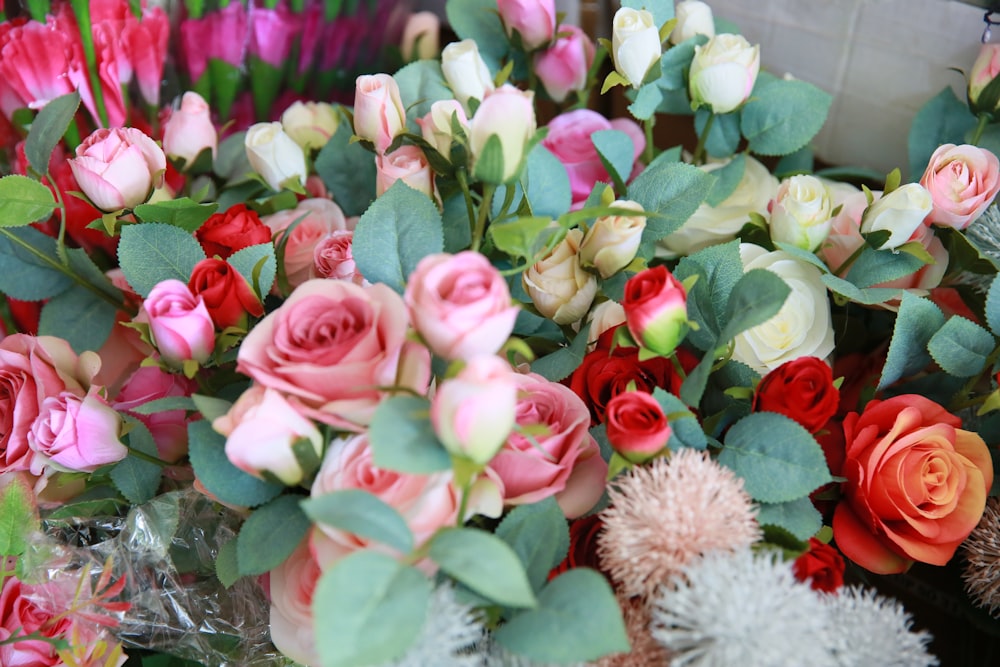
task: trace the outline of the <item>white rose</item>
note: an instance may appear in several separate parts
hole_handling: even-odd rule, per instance
[[[710,39],[715,36],[715,30],[713,14],[710,6],[699,0],[684,0],[676,4],[675,15],[677,23],[670,35],[670,41],[675,44],[683,42],[699,34],[704,35]]]
[[[468,99],[472,98],[482,101],[488,92],[493,91],[495,87],[487,65],[480,55],[476,42],[470,39],[448,44],[441,53],[441,65],[446,81],[457,99],[468,109]]]
[[[616,70],[622,76],[636,89],[640,86],[646,74],[652,66],[661,56],[662,50],[658,29],[650,12],[622,7],[614,14],[612,30],[612,54]]]
[[[738,335],[735,340],[734,359],[750,366],[763,375],[784,363],[802,356],[826,357],[835,349],[828,294],[817,268],[782,251],[769,252],[759,246],[741,243],[740,250],[744,271],[761,268],[772,271],[785,281],[791,291],[780,311],[769,320]]]
[[[733,111],[749,98],[759,71],[760,62],[759,45],[751,46],[743,36],[731,34],[720,34],[710,39],[708,43],[696,47],[690,70],[690,93],[693,104],[709,106],[716,115]]]
[[[283,182],[295,177],[303,186],[307,175],[305,155],[301,147],[284,131],[280,122],[253,124],[247,131],[245,137],[245,146],[251,167],[259,174],[272,189],[281,191]]]
[[[295,142],[305,150],[316,149],[321,149],[338,128],[339,122],[335,108],[329,104],[321,102],[308,102],[296,101],[286,109],[281,118],[281,123],[284,130]]]
[[[587,319],[591,326],[588,332],[588,351],[592,351],[601,335],[610,329],[626,322],[625,311],[621,304],[612,300],[600,302],[590,313]]]
[[[595,277],[581,267],[578,254],[583,235],[582,230],[574,229],[548,255],[524,272],[522,276],[523,285],[540,313],[558,324],[568,324],[578,321],[587,313],[596,294],[598,285]]]
[[[918,183],[908,183],[874,201],[867,209],[862,217],[861,230],[863,234],[884,230],[891,231],[889,239],[881,245],[879,249],[894,249],[906,243],[919,228],[933,208],[933,200],[930,193]]]
[[[770,234],[773,241],[791,244],[810,252],[816,250],[828,236],[832,222],[832,196],[825,184],[817,177],[809,175],[797,175],[783,181],[779,187],[771,214],[770,225]]]

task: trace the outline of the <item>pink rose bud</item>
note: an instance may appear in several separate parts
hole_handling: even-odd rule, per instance
[[[190,167],[201,152],[206,149],[210,150],[214,159],[217,151],[218,135],[211,118],[209,106],[197,92],[187,92],[183,95],[180,108],[173,112],[164,127],[163,146],[167,155],[185,160],[185,168]]]
[[[317,277],[348,281],[361,286],[368,284],[357,268],[353,256],[353,230],[335,230],[318,242],[314,249],[311,277]]]
[[[559,27],[555,42],[548,48],[538,54],[535,59],[534,69],[546,92],[554,101],[562,103],[571,92],[578,92],[586,89],[588,73],[595,56],[595,46],[583,30],[574,25],[563,25]]]
[[[46,463],[67,471],[92,472],[102,466],[122,460],[129,452],[118,439],[121,425],[121,417],[99,393],[100,387],[92,386],[84,397],[69,391],[64,391],[44,399],[28,436],[28,441],[35,453],[31,465],[32,474],[41,474]]]
[[[163,359],[169,363],[180,366],[184,361],[193,360],[203,364],[211,356],[215,342],[215,327],[205,304],[201,298],[193,295],[187,285],[177,279],[161,281],[153,288],[143,304],[148,317],[152,339]]]
[[[646,223],[645,215],[628,216],[624,215],[612,215],[598,218],[586,233],[580,247],[580,263],[585,268],[595,267],[603,278],[608,278],[627,266],[635,258]],[[611,204],[611,208],[622,208],[644,213],[642,206],[636,202],[629,200],[617,200]]]
[[[448,360],[465,359],[496,353],[503,345],[511,333],[519,309],[512,304],[507,283],[486,257],[476,252],[466,251],[455,255],[437,254],[423,258],[409,278],[404,298],[414,326],[434,353]]]
[[[393,78],[387,74],[376,74],[357,77],[354,107],[354,129],[357,136],[374,144],[378,153],[383,154],[396,136],[404,132],[406,127],[406,114],[402,103],[398,86]]]
[[[166,158],[162,149],[149,137],[136,128],[99,129],[86,138],[76,149],[76,157],[68,161],[74,176],[81,189],[96,207],[107,212],[134,207],[147,201],[153,188],[161,186],[166,166]]]
[[[431,403],[431,421],[436,434],[449,452],[479,464],[488,463],[504,444],[515,424],[515,412],[517,401],[517,387],[512,369],[504,360],[491,355],[473,357],[455,377],[442,382]]]
[[[983,90],[1000,74],[1000,44],[983,44],[969,74],[968,83],[968,98],[974,111],[990,112],[995,110],[997,104],[990,108],[980,109],[978,103]]]
[[[628,328],[634,340],[644,348],[662,356],[670,355],[683,339],[688,329],[685,288],[663,265],[641,271],[626,282],[623,305]]]
[[[743,36],[732,34],[718,34],[702,46],[696,46],[689,74],[689,85],[692,105],[707,106],[716,114],[729,113],[743,104],[749,97],[759,72],[760,62],[759,45],[752,46]]]
[[[582,268],[579,259],[579,249],[584,234],[580,229],[574,229],[567,233],[567,237],[547,255],[526,270],[522,276],[523,285],[539,313],[559,324],[570,324],[579,320],[586,314],[597,293],[598,285],[594,276]]]
[[[428,60],[436,58],[440,49],[440,19],[436,13],[429,11],[421,11],[410,15],[404,27],[401,42],[401,52],[405,63],[417,60]]]
[[[555,0],[497,0],[498,10],[508,36],[512,36],[515,31],[519,36],[524,50],[531,51],[551,41],[555,32],[556,18]]]
[[[421,129],[423,139],[433,146],[442,156],[450,159],[451,147],[455,139],[453,128],[453,119],[467,135],[469,126],[468,120],[462,105],[456,100],[441,100],[433,103],[429,112],[423,117],[416,120]]]
[[[651,394],[641,391],[628,391],[616,395],[607,403],[605,422],[608,441],[617,453],[633,463],[641,463],[650,459],[663,450],[666,446],[671,434],[671,427],[658,402]]]
[[[405,145],[388,154],[376,156],[376,195],[381,196],[398,180],[402,180],[408,186],[436,200],[436,191],[434,183],[434,175],[423,152],[419,147],[411,145]]]
[[[470,148],[474,164],[474,174],[487,183],[500,184],[509,182],[520,174],[526,153],[527,145],[537,128],[532,92],[525,92],[507,84],[486,96],[470,122]],[[499,143],[502,165],[496,165],[493,160],[483,161],[488,144],[495,146]],[[499,142],[490,142],[491,137],[496,137]]]
[[[1000,161],[991,151],[971,145],[960,145],[946,144],[938,147],[932,155],[920,182],[930,193],[933,201],[933,209],[930,216],[932,222],[962,230],[977,219],[990,205],[1000,190]]]

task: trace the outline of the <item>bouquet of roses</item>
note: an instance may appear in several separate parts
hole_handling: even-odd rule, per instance
[[[430,58],[437,37],[422,15],[405,30],[404,68],[357,78],[353,107],[298,100],[271,122],[223,128],[239,88],[247,85],[263,119],[282,90],[309,91],[304,63],[326,62],[314,21],[299,17],[300,35],[273,49],[251,30],[247,76],[230,89],[218,83],[246,73],[221,54],[181,64],[191,88],[154,124],[107,114],[123,88],[96,86],[118,42],[83,2],[33,9],[34,23],[8,21],[0,33],[0,68],[26,71],[7,56],[26,26],[73,20],[84,57],[53,66],[80,73],[39,94],[3,81],[3,112],[20,141],[0,182],[0,276],[8,333],[0,344],[0,663],[23,665],[121,666],[129,655],[143,664],[268,665],[780,665],[938,664],[900,603],[843,580],[905,572],[916,562],[945,566],[965,544],[969,597],[997,612],[1000,510],[991,495],[998,430],[1000,211],[1000,161],[987,147],[999,143],[1000,52],[988,45],[970,73],[967,102],[945,90],[919,112],[910,141],[912,181],[845,168],[817,170],[809,143],[824,123],[831,99],[813,84],[760,71],[759,49],[697,1],[626,0],[600,45],[556,14],[552,1],[449,0],[447,18],[458,39]],[[180,43],[223,15],[281,18],[323,7],[276,4],[186,5]],[[694,147],[656,147],[656,122],[693,122]],[[622,95],[630,117],[611,118],[587,108],[597,92]],[[156,10],[117,4],[126,26],[161,20]]]

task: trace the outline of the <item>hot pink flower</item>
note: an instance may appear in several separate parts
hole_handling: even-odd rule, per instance
[[[249,13],[249,28],[250,32],[249,53],[276,68],[282,68],[290,53],[293,42],[302,29],[300,16],[291,12],[284,4],[278,4],[273,10],[262,6],[253,6]]]
[[[157,284],[150,292],[143,305],[148,317],[152,338],[163,359],[172,364],[180,364],[189,359],[204,363],[214,350],[215,338],[215,325],[202,299],[193,295],[187,285],[177,280],[166,280]]]
[[[164,398],[190,396],[195,388],[194,383],[178,374],[166,372],[156,366],[145,366],[135,371],[124,384],[113,403],[114,409],[127,413],[141,421],[150,431],[156,443],[159,458],[169,462],[175,462],[187,453],[188,442],[187,433],[188,420],[185,409],[160,411],[146,415],[135,413],[134,409],[148,402]]]
[[[124,49],[129,58],[143,98],[148,105],[158,106],[160,101],[160,90],[167,53],[170,26],[168,17],[161,7],[148,7],[143,10],[142,21],[137,19],[130,11],[121,38]]]
[[[43,609],[30,599],[31,588],[14,576],[3,579],[3,587],[0,591],[0,640],[36,633],[49,638],[65,638],[72,630],[72,621],[67,617],[58,620],[52,612]],[[47,641],[35,639],[27,639],[9,644],[0,644],[0,664],[15,667],[55,667],[63,664],[53,645]]]
[[[559,27],[557,40],[548,48],[537,55],[535,61],[535,71],[549,96],[557,102],[562,102],[571,92],[584,90],[587,82],[587,74],[595,56],[595,46],[583,30],[574,25],[564,25]]]
[[[24,107],[39,109],[56,97],[72,92],[76,87],[69,74],[71,70],[79,70],[82,64],[75,59],[76,53],[73,47],[72,35],[57,29],[52,25],[30,21],[21,25],[12,26],[0,34],[0,83],[7,91],[0,99],[4,115],[10,118],[17,109]]]

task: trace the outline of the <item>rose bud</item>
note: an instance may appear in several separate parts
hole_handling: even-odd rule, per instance
[[[990,205],[1000,190],[1000,161],[991,151],[971,145],[944,144],[938,147],[932,155],[920,182],[930,193],[933,201],[932,222],[962,230],[978,218]]]
[[[321,149],[336,131],[339,125],[339,121],[336,110],[332,105],[321,102],[308,102],[296,101],[284,111],[281,117],[281,123],[284,130],[303,150],[308,151]]]
[[[233,253],[250,246],[271,242],[271,230],[263,222],[255,211],[241,203],[232,206],[224,212],[212,214],[196,231],[195,236],[208,257],[218,256],[222,259],[228,259]]]
[[[713,14],[709,5],[698,0],[684,0],[677,3],[675,10],[676,24],[670,35],[670,43],[678,44],[698,35],[704,35],[710,39],[715,36],[715,30]]]
[[[398,86],[395,80],[388,74],[360,75],[356,81],[354,108],[354,129],[357,136],[374,144],[377,152],[381,155],[390,146],[396,136],[404,132],[406,128],[406,114],[402,103]]]
[[[616,452],[629,461],[635,463],[642,463],[654,457],[666,447],[671,434],[671,427],[659,403],[651,394],[641,391],[629,391],[615,395],[607,404],[605,419],[607,439]]]
[[[532,92],[524,92],[508,84],[489,94],[479,107],[470,122],[469,139],[475,175],[488,183],[501,184],[509,182],[520,174],[528,143],[537,129]],[[502,155],[502,165],[498,171],[493,164],[488,165],[480,161],[491,137],[497,137]]]
[[[479,464],[487,464],[504,444],[515,424],[515,410],[517,402],[517,387],[512,369],[504,360],[492,355],[472,357],[456,376],[442,382],[431,403],[430,417],[435,433],[449,452]]]
[[[201,152],[209,149],[214,160],[217,152],[218,133],[211,119],[210,109],[207,103],[198,93],[189,91],[183,95],[180,107],[171,114],[164,127],[163,148],[167,155],[185,160],[185,169],[190,167]]]
[[[436,149],[444,158],[450,158],[451,149],[454,139],[452,120],[457,120],[458,125],[468,134],[469,123],[462,105],[456,100],[441,100],[433,103],[429,112],[423,117],[416,120],[421,129],[423,139]]]
[[[381,197],[397,180],[401,180],[413,189],[426,195],[432,199],[436,200],[436,191],[434,183],[434,174],[423,152],[419,147],[411,145],[405,145],[388,154],[376,156],[376,195]]]
[[[84,397],[69,391],[63,391],[45,398],[28,435],[28,442],[35,453],[30,468],[33,475],[42,474],[44,465],[53,464],[59,469],[80,472],[92,472],[102,466],[122,460],[128,454],[128,450],[118,439],[122,421],[118,412],[111,407],[101,395],[99,387],[92,386]]]
[[[731,34],[720,34],[712,38],[708,43],[696,47],[689,74],[690,94],[693,105],[710,107],[713,113],[720,114],[728,113],[736,109],[748,99],[756,81],[760,65],[759,45],[751,46],[743,36]]]
[[[786,243],[811,252],[816,250],[827,237],[831,229],[833,204],[830,191],[820,179],[810,175],[796,175],[782,182],[777,192],[771,212],[770,225],[770,233],[772,241]]]
[[[143,305],[148,317],[151,335],[154,343],[164,360],[175,365],[181,365],[184,361],[193,360],[203,364],[211,356],[215,342],[215,329],[212,319],[202,298],[194,296],[186,285],[178,280],[171,279],[159,282],[150,292]]]
[[[588,311],[598,289],[596,278],[581,267],[578,254],[583,235],[582,230],[574,229],[568,232],[565,238],[547,255],[524,272],[522,276],[523,285],[540,314],[559,324],[569,324],[580,320]]]
[[[650,12],[623,7],[614,14],[612,29],[612,55],[616,71],[635,89],[641,86],[646,75],[655,62],[661,57],[662,48],[658,29]]]
[[[839,406],[839,392],[834,385],[831,367],[821,359],[814,356],[802,356],[786,362],[767,373],[756,389],[753,401],[753,411],[764,411],[782,414],[792,419],[814,434],[821,430],[836,413]]]
[[[686,335],[688,328],[685,288],[664,266],[660,265],[640,272],[628,280],[625,287],[623,305],[628,329],[634,339],[640,346],[661,356],[667,356],[673,352]]]
[[[301,147],[283,130],[280,122],[256,123],[247,130],[245,137],[245,145],[248,159],[252,168],[259,174],[272,189],[278,191],[282,189],[282,184],[290,179],[296,179],[300,185],[304,184],[308,172],[304,153]]]
[[[585,32],[577,26],[563,25],[559,27],[555,42],[548,48],[538,54],[535,59],[534,69],[546,92],[555,102],[563,102],[571,92],[579,92],[586,89],[588,73],[595,56],[595,46]]]
[[[410,15],[404,27],[401,42],[401,53],[405,62],[411,62],[417,60],[431,60],[436,58],[440,49],[440,19],[437,14],[431,11],[421,11]]]
[[[492,77],[486,64],[480,55],[476,41],[469,39],[448,44],[443,50],[441,56],[441,65],[444,76],[456,99],[468,110],[468,99],[484,100],[487,94],[495,89]]]
[[[993,112],[1000,104],[996,103],[990,108],[980,109],[979,100],[983,91],[1000,73],[1000,44],[983,44],[979,53],[971,68],[968,79],[968,97],[970,105],[975,112]]]
[[[596,267],[602,278],[608,278],[627,266],[635,257],[639,247],[642,233],[646,224],[646,216],[611,215],[598,218],[587,232],[580,246],[580,261],[582,266],[586,268]],[[623,208],[643,212],[642,205],[630,200],[617,200],[611,204],[611,208]]]
[[[263,315],[263,305],[244,277],[224,260],[211,258],[199,261],[193,269],[188,284],[192,294],[202,299],[217,329],[221,330],[231,326],[245,326],[247,313],[257,318]]]
[[[868,234],[876,231],[887,230],[891,232],[890,236],[878,249],[895,249],[909,241],[913,234],[917,231],[933,208],[933,200],[927,189],[917,183],[908,183],[874,201],[863,213],[861,225],[861,234]]]
[[[808,543],[810,548],[793,561],[793,569],[796,579],[802,582],[808,582],[812,589],[826,593],[835,593],[842,587],[844,582],[845,562],[840,553],[833,547],[811,536]]]
[[[554,0],[497,0],[497,7],[508,36],[512,36],[515,31],[519,34],[523,48],[527,51],[534,50],[550,41],[555,33],[556,19],[556,10]]]
[[[148,136],[134,128],[97,129],[76,148],[76,157],[68,161],[74,177],[82,190],[96,207],[106,212],[118,211],[124,208],[132,208],[147,201],[153,189],[161,185],[166,167],[166,158],[162,149]]]

